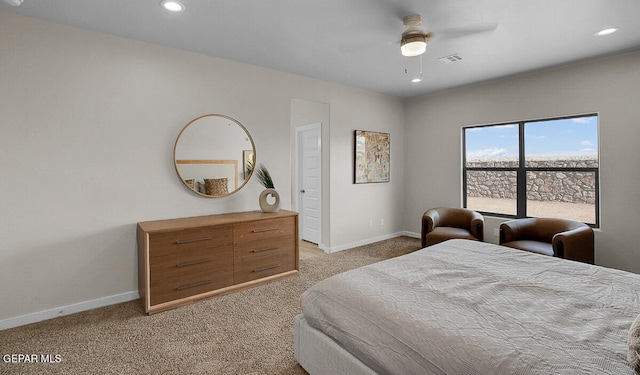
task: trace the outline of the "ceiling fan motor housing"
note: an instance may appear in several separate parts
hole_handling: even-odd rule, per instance
[[[402,54],[409,57],[421,55],[426,51],[426,45],[431,37],[431,33],[426,33],[418,28],[422,21],[422,16],[413,14],[405,17],[403,20],[404,25],[406,29],[403,33],[400,40]]]

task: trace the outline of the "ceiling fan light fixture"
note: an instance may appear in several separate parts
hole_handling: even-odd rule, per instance
[[[401,52],[403,56],[409,57],[413,57],[421,55],[426,52],[427,41],[425,35],[409,35],[402,38],[401,43]]]
[[[185,6],[179,1],[173,0],[162,0],[160,3],[161,7],[165,9],[172,12],[181,12],[185,10]]]

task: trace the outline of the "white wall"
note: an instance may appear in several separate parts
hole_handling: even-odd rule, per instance
[[[348,90],[331,90],[330,119],[326,119],[327,103],[307,92],[314,100],[292,99],[292,127],[317,122],[330,123],[329,129],[323,126],[323,239],[322,248],[328,252],[336,252],[355,246],[398,235],[404,232],[403,190],[404,186],[404,105],[402,100],[365,92],[355,95]],[[390,133],[390,183],[353,184],[354,149],[354,130],[366,130]],[[326,176],[327,167],[330,167],[330,176]]]
[[[330,104],[331,184],[329,247],[344,247],[376,236],[389,235],[402,229],[403,138],[403,104],[399,99],[252,66],[31,19],[0,13],[0,168],[2,172],[0,210],[0,281],[0,328],[49,316],[63,306],[64,313],[83,308],[85,302],[101,299],[96,305],[135,297],[137,291],[135,225],[140,221],[258,209],[258,194],[263,188],[254,180],[239,192],[224,198],[203,198],[189,191],[178,179],[173,163],[173,145],[180,130],[193,118],[210,113],[226,114],[240,121],[250,132],[257,147],[257,162],[267,165],[280,192],[282,208],[291,208],[291,98],[301,98]],[[392,182],[387,184],[352,185],[352,132],[355,128],[392,132]],[[385,227],[368,228],[368,216],[386,219]]]
[[[405,131],[406,153],[405,171],[413,176],[405,181],[406,228],[419,233],[421,215],[428,208],[438,206],[461,206],[461,126],[505,122],[595,112],[599,113],[601,229],[596,232],[596,264],[640,273],[640,251],[638,251],[640,214],[640,168],[638,168],[640,131],[638,123],[640,96],[640,52],[624,55],[523,76],[413,99],[406,102],[406,124]],[[487,218],[484,240],[498,242],[492,231],[502,220]]]
[[[356,244],[363,239],[372,239],[384,238],[391,233],[398,233],[404,230],[404,201],[403,192],[405,179],[404,168],[405,151],[403,105],[402,101],[388,101],[384,97],[372,98],[359,97],[337,92],[331,105],[331,207],[330,220],[332,228],[331,235],[331,244],[335,251],[344,249],[338,245],[347,244]],[[354,147],[354,130],[367,130],[390,133],[390,183],[353,184]]]

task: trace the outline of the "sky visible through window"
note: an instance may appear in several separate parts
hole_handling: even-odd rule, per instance
[[[527,158],[566,157],[582,157],[597,158],[598,150],[597,115],[584,117],[538,121],[525,123],[525,152]],[[490,159],[513,159],[518,157],[518,124],[501,125],[469,128],[465,128],[466,156],[467,160]]]

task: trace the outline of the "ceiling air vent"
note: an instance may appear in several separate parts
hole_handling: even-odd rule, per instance
[[[451,55],[450,55],[439,58],[438,60],[446,64],[449,64],[460,61],[463,59],[456,53]]]

